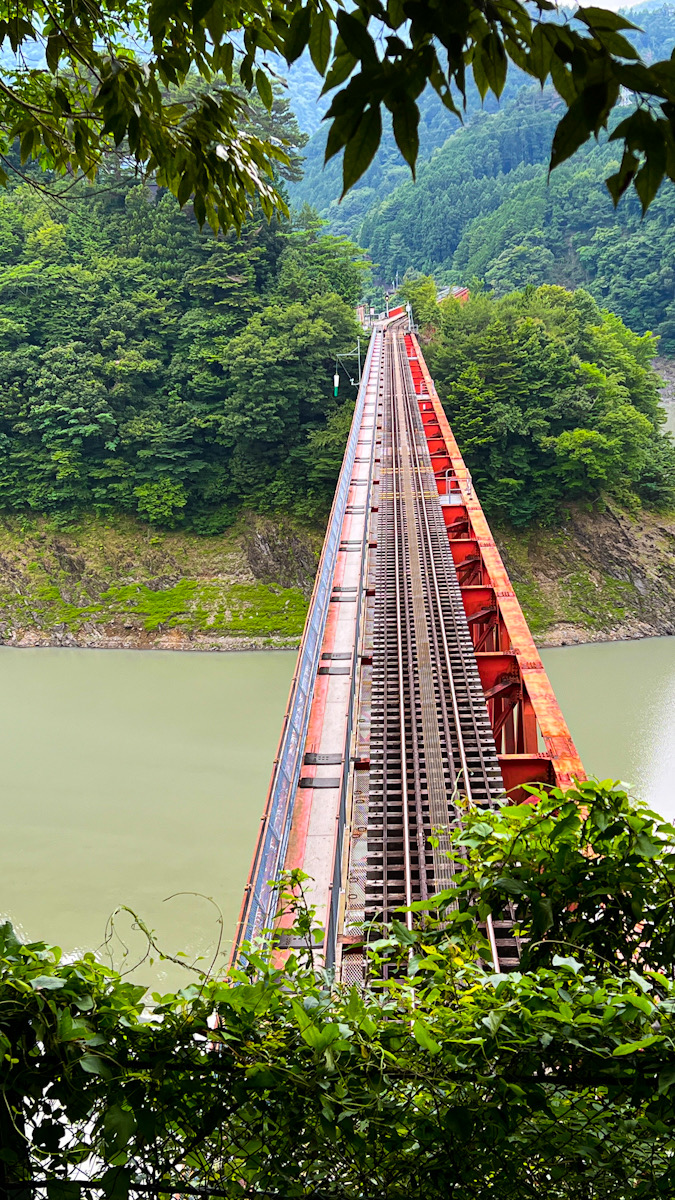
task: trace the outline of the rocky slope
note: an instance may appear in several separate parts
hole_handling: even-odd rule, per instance
[[[548,646],[643,637],[675,633],[675,513],[657,514],[643,511],[633,515],[611,504],[603,513],[572,508],[560,528],[548,530],[493,530],[526,616],[538,645]]]
[[[224,536],[205,539],[181,533],[159,533],[128,518],[105,522],[91,518],[66,531],[43,519],[0,519],[0,643],[17,646],[58,645],[109,648],[149,648],[221,650],[295,646],[299,641],[322,540],[322,531],[307,529],[287,519],[272,519],[247,514]],[[628,513],[613,505],[599,513],[572,507],[561,528],[526,530],[495,528],[494,533],[535,638],[541,646],[675,633],[675,514]]]
[[[179,533],[159,533],[128,518],[105,522],[91,518],[66,531],[43,519],[4,518],[0,522],[0,644],[24,646],[60,645],[108,648],[239,649],[296,645],[301,634],[322,538],[321,532],[309,531],[288,520],[270,520],[248,514],[222,537],[201,538]]]

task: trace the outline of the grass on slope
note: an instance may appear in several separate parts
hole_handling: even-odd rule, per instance
[[[302,630],[308,603],[302,588],[261,581],[253,576],[246,555],[246,529],[240,524],[221,537],[199,538],[180,532],[158,534],[128,517],[107,523],[90,517],[66,532],[42,518],[3,520],[0,524],[0,636],[6,639],[19,631],[38,630],[44,633],[76,633],[100,627],[123,635],[131,630],[152,633],[174,630],[217,637],[298,638]]]

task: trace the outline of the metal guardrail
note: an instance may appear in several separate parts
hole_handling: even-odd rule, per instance
[[[312,697],[328,610],[339,545],[362,419],[375,339],[371,336],[349,436],[302,639],[296,672],[268,799],[266,822],[260,836],[251,872],[247,898],[236,944],[258,937],[272,923],[276,898],[268,883],[277,878],[285,857],[293,816],[293,810],[310,716]]]
[[[349,702],[344,749],[344,768],[342,776],[330,896],[326,927],[326,941],[325,966],[330,969],[334,966],[336,956],[342,873],[342,862],[346,821],[347,797],[351,777],[350,766],[350,755],[357,695],[354,687]],[[357,609],[352,660],[352,681],[357,681],[357,676],[363,609],[364,588],[367,568],[367,549],[370,532],[370,521],[367,515],[363,530],[361,548],[361,570],[357,598]],[[364,499],[365,512],[369,514],[372,500],[373,470],[376,442],[376,435],[374,431],[371,442],[367,493]]]

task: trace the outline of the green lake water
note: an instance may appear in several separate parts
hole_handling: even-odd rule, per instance
[[[634,791],[667,819],[675,819],[675,636],[611,643],[599,643],[553,649],[542,652],[542,658],[588,774],[603,778],[621,779],[631,784]]]
[[[0,912],[9,915],[25,936],[58,944],[68,951],[99,947],[104,937],[107,917],[122,903],[134,909],[158,934],[162,946],[191,954],[212,954],[218,935],[217,914],[205,900],[192,896],[166,897],[179,892],[197,892],[213,898],[222,911],[228,939],[237,917],[295,663],[294,653],[202,653],[0,648]],[[127,963],[140,953],[143,941],[123,914],[116,925],[130,951]],[[185,973],[168,964],[151,972],[144,966],[139,975],[175,986]],[[121,941],[114,941],[115,962],[124,962]]]
[[[293,653],[272,652],[227,654],[0,648],[0,912],[10,916],[25,936],[59,944],[68,952],[101,946],[109,913],[125,904],[137,911],[168,950],[211,955],[219,933],[215,913],[204,899],[174,893],[196,892],[212,897],[222,911],[227,939],[234,927],[258,827],[294,665]],[[561,648],[544,652],[545,663],[589,774],[626,779],[664,815],[675,816],[675,638]],[[131,962],[143,945],[128,916],[120,916],[114,950],[116,963]],[[143,966],[135,976],[160,985],[178,986],[184,975],[177,966]],[[124,961],[122,942],[130,948]]]

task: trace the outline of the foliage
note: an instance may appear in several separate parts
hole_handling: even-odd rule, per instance
[[[405,189],[410,177],[410,171],[402,161],[390,120],[385,113],[381,141],[372,163],[345,196],[341,198],[343,153],[325,163],[325,155],[328,132],[325,122],[314,129],[304,152],[303,178],[289,187],[290,202],[297,206],[308,203],[329,221],[331,230],[359,239],[361,223],[371,210],[378,212],[385,208],[388,197],[400,188]],[[458,129],[459,118],[445,107],[432,88],[428,87],[419,98],[419,139],[418,166],[420,177],[425,178],[425,165]],[[466,127],[471,128],[477,114],[495,112],[517,96],[528,77],[516,68],[511,68],[500,100],[488,95],[483,102],[475,86],[467,86]],[[404,270],[410,260],[396,255],[395,245],[391,248],[383,241],[377,258],[385,277],[391,268]],[[300,122],[304,105],[298,103],[293,84],[295,65],[289,77],[289,86],[293,95],[292,104]],[[396,228],[389,233],[396,239]],[[550,136],[546,148],[550,148]]]
[[[675,332],[672,273],[674,197],[669,190],[661,192],[643,219],[639,204],[631,196],[615,211],[601,184],[609,163],[616,160],[611,144],[590,147],[548,180],[543,163],[526,184],[513,176],[503,191],[499,204],[486,220],[479,214],[467,224],[453,256],[451,272],[460,279],[479,275],[501,295],[524,284],[522,264],[526,263],[531,283],[555,282],[567,286],[585,286],[601,305],[608,307],[639,333],[650,329],[660,337],[660,352],[672,353],[675,348]]]
[[[289,161],[284,142],[250,116],[259,103],[271,113],[275,97],[272,77],[260,67],[253,74],[250,54],[236,54],[232,36],[248,26],[245,38],[250,45],[262,32],[251,27],[266,24],[245,8],[232,6],[190,15],[155,4],[151,9],[130,0],[112,6],[58,5],[54,9],[32,0],[4,16],[0,31],[3,52],[0,112],[1,147],[10,171],[18,169],[11,152],[19,149],[21,164],[32,158],[59,174],[95,180],[103,163],[133,163],[139,175],[169,189],[182,206],[190,200],[200,225],[208,221],[214,230],[240,227],[260,207],[268,218],[287,209],[277,183]],[[8,183],[8,169],[1,169],[0,183]],[[25,51],[33,61],[29,69]]]
[[[530,802],[504,806],[494,811],[469,814],[464,828],[457,838],[457,860],[462,863],[460,909],[483,919],[488,911],[497,919],[513,905],[523,941],[522,964],[526,969],[552,965],[552,955],[565,948],[588,962],[615,963],[672,974],[675,957],[675,851],[672,827],[643,805],[636,805],[621,788],[606,780],[600,784],[581,782],[565,794],[555,787],[543,796],[534,788],[535,808]]]
[[[287,68],[285,82],[291,107],[296,116],[300,128],[309,135],[313,135],[320,126],[329,104],[327,98],[321,94],[323,81],[313,65],[310,52],[306,51]]]
[[[427,352],[431,370],[460,447],[487,511],[520,525],[554,518],[565,499],[600,502],[603,495],[613,495],[627,505],[672,503],[675,493],[675,448],[660,428],[665,418],[650,361],[656,351],[652,336],[633,334],[615,315],[601,310],[585,291],[568,292],[559,287],[541,286],[496,299],[477,289],[465,305],[448,298],[437,307],[434,335]]]
[[[439,317],[437,286],[433,278],[414,272],[407,272],[403,282],[398,291],[398,294],[404,302],[411,304],[416,322],[421,325],[427,327],[433,326]]]
[[[391,113],[393,131],[399,150],[414,172],[419,147],[417,98],[428,81],[448,110],[459,114],[458,101],[466,105],[466,69],[469,65],[480,96],[503,94],[510,60],[543,86],[549,78],[568,108],[556,126],[550,158],[551,168],[568,159],[588,138],[606,128],[623,88],[637,96],[638,107],[614,128],[611,137],[624,146],[620,167],[606,181],[615,204],[632,183],[646,211],[665,175],[675,177],[675,144],[670,126],[673,68],[667,60],[647,67],[622,31],[634,31],[637,27],[623,16],[595,8],[578,8],[573,19],[558,23],[549,15],[555,6],[542,3],[534,20],[523,4],[497,4],[488,11],[473,6],[446,17],[428,0],[416,0],[404,8],[361,0],[354,13],[337,13],[338,36],[327,76],[327,89],[350,80],[336,95],[327,116],[332,119],[326,149],[327,161],[343,149],[343,195],[365,171],[377,152],[382,130],[382,106]],[[297,52],[308,42],[317,66],[328,65],[328,57],[313,43],[321,18],[305,28]],[[371,23],[381,47],[380,24],[389,30],[381,58],[369,27]],[[648,97],[659,97],[664,104],[651,106]]]
[[[0,417],[0,504],[4,510],[70,515],[89,509],[101,514],[130,512],[165,528],[184,526],[209,535],[224,531],[244,503],[263,510],[303,508],[306,516],[322,516],[330,504],[337,471],[308,492],[307,465],[311,460],[310,440],[348,400],[332,398],[331,382],[335,353],[352,349],[358,332],[352,310],[362,294],[365,266],[354,244],[325,233],[313,214],[302,213],[296,226],[250,221],[240,239],[206,236],[167,193],[154,194],[124,177],[109,175],[106,187],[81,186],[67,210],[55,208],[22,184],[0,200],[0,381],[4,400]],[[298,136],[295,123],[286,112],[287,139]]]
[[[573,160],[548,173],[548,148],[558,114],[553,90],[523,89],[496,113],[474,112],[465,129],[430,144],[440,148],[421,163],[416,184],[388,177],[366,198],[364,180],[346,200],[342,223],[367,247],[385,279],[410,269],[433,274],[441,282],[466,284],[476,276],[501,295],[531,283],[587,288],[599,303],[608,307],[637,332],[653,331],[661,337],[660,350],[669,353],[675,350],[675,315],[672,270],[675,193],[663,188],[644,217],[638,197],[630,193],[616,209],[602,181],[620,165],[615,143],[605,137],[580,149]],[[645,30],[641,51],[650,58],[672,49],[675,39],[675,8],[665,5],[638,15]],[[338,224],[327,204],[326,182],[313,179],[313,143],[309,143],[306,178],[296,188]],[[347,219],[352,210],[359,213],[356,220]],[[611,130],[619,117],[610,119]]]
[[[411,267],[424,272],[450,268],[459,242],[473,218],[488,218],[514,181],[529,181],[537,164],[544,167],[558,115],[554,90],[523,89],[496,114],[479,111],[457,132],[446,131],[444,142],[419,168],[416,181],[400,180],[394,189],[384,187],[373,198],[357,234],[387,279]],[[312,192],[307,195],[315,203]]]
[[[431,0],[360,0],[348,11],[318,0],[275,0],[269,6],[156,0],[146,7],[133,0],[107,5],[26,0],[0,24],[3,84],[0,94],[0,126],[5,154],[17,141],[23,162],[32,157],[60,173],[95,177],[103,161],[115,154],[171,191],[182,206],[191,198],[197,219],[216,228],[241,227],[259,203],[268,217],[286,206],[275,181],[275,168],[287,162],[283,141],[260,134],[246,122],[250,96],[256,93],[264,107],[273,107],[273,81],[281,65],[292,66],[306,51],[331,100],[326,158],[342,155],[343,195],[365,173],[379,146],[384,110],[401,157],[414,171],[419,149],[420,98],[428,84],[440,104],[458,117],[466,106],[470,79],[480,97],[503,95],[510,65],[542,85],[550,79],[566,110],[556,124],[550,164],[556,166],[605,127],[624,90],[636,96],[638,106],[613,131],[623,156],[606,183],[615,202],[632,183],[645,210],[665,177],[675,178],[674,110],[675,70],[670,60],[642,61],[640,30],[625,17],[600,8],[582,6],[572,16],[544,0],[531,9],[520,0],[496,0],[489,8],[473,3],[451,11]]]
[[[143,992],[89,956],[67,963],[56,948],[19,942],[7,924],[0,931],[0,1066],[3,1190],[37,1179],[63,1180],[63,1196],[80,1197],[79,1180],[98,1179],[101,1195],[124,1197],[203,1190],[225,1196],[331,1197],[349,1200],[466,1196],[471,1200],[547,1195],[554,1200],[655,1200],[672,1192],[673,1050],[675,991],[671,956],[662,970],[672,929],[673,829],[627,798],[620,786],[583,784],[569,794],[536,790],[537,807],[468,812],[456,846],[461,859],[459,906],[455,889],[414,907],[414,929],[401,920],[369,936],[370,981],[362,991],[335,983],[313,961],[319,932],[299,892],[304,877],[297,871],[286,879],[280,908],[294,911],[296,950],[279,957],[255,948],[222,982],[205,975],[143,1008]],[[493,974],[479,920],[500,912],[506,895],[515,895],[525,933],[544,927],[544,940],[528,945],[529,963],[510,975]]]
[[[430,86],[418,97],[419,123],[418,186],[413,189],[402,164],[390,121],[384,120],[381,144],[370,167],[339,203],[341,168],[340,155],[324,165],[327,131],[325,126],[314,133],[306,149],[303,179],[289,189],[293,203],[310,202],[337,232],[344,232],[370,247],[385,279],[412,267],[425,271],[450,266],[459,236],[474,220],[481,223],[481,234],[476,233],[475,252],[485,251],[481,267],[467,266],[459,255],[452,281],[464,282],[474,274],[482,276],[497,254],[489,249],[497,235],[490,220],[483,220],[528,174],[520,171],[510,175],[518,166],[540,161],[542,169],[537,178],[537,191],[548,183],[547,159],[560,104],[550,87],[545,90],[543,105],[549,117],[541,113],[541,90],[528,87],[528,75],[511,64],[499,102],[489,92],[483,101],[473,81],[467,80],[465,128],[458,130],[458,117],[446,109]],[[626,14],[641,28],[630,36],[647,63],[668,55],[675,44],[675,9],[667,3]],[[610,146],[610,155],[598,165],[597,179],[587,179],[585,191],[565,208],[565,217],[574,221],[578,214],[603,208],[608,222],[634,221],[641,208],[634,194],[615,211],[603,184],[606,174],[620,165],[615,148]],[[540,227],[541,217],[528,223],[528,188],[520,187],[518,205],[511,205],[503,232],[516,243]],[[571,168],[555,171],[549,180],[554,197],[563,192],[562,174],[581,172],[588,157],[595,158],[595,144],[589,144],[576,156]],[[538,262],[533,282],[573,282],[559,272],[565,265],[561,254],[551,278],[541,272],[545,264]],[[669,188],[659,194],[660,203],[671,203]],[[589,206],[588,189],[592,189],[598,198]],[[511,277],[509,287],[521,286],[521,280]],[[496,123],[484,119],[500,110]],[[609,126],[617,125],[619,117],[615,113]],[[481,187],[473,187],[474,177],[482,181]],[[521,145],[520,156],[512,154]]]

